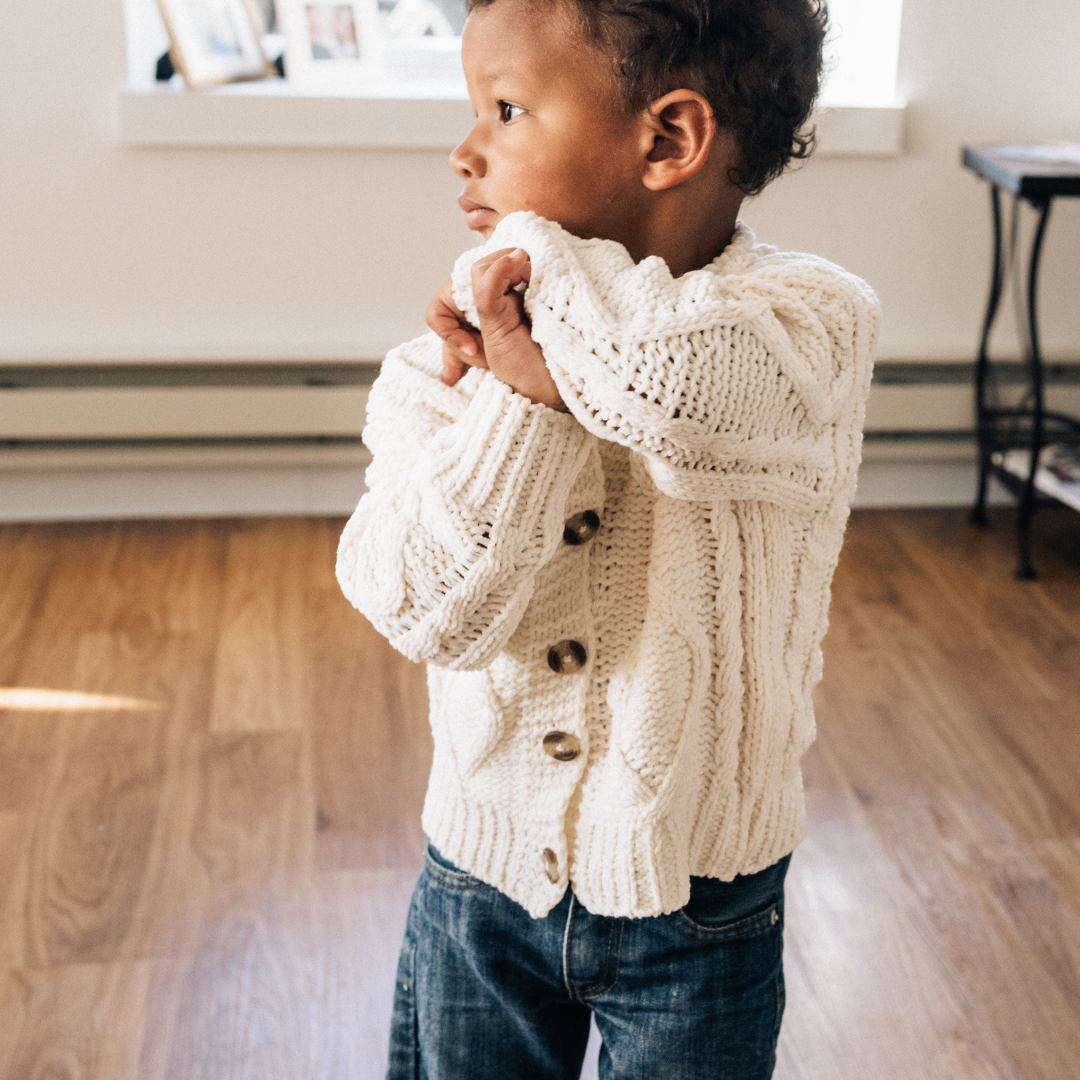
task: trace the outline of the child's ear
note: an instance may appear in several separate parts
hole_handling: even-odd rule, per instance
[[[688,89],[677,89],[651,103],[641,117],[645,127],[644,137],[647,142],[643,182],[649,190],[659,191],[674,187],[695,175],[704,167],[716,142],[725,143],[730,140],[717,139],[717,124],[710,104],[702,95]]]

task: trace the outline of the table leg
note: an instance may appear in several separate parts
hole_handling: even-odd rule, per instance
[[[992,277],[975,372],[975,403],[978,443],[978,479],[976,499],[970,514],[971,523],[983,526],[987,525],[986,504],[990,459],[993,448],[993,419],[988,415],[987,384],[989,369],[988,345],[1003,291],[1004,270],[1002,219],[999,188],[991,183],[990,188],[994,234],[994,253]]]
[[[1036,490],[1035,481],[1044,439],[1044,379],[1038,331],[1037,308],[1038,274],[1044,238],[1052,201],[1048,198],[1040,204],[1034,204],[1040,213],[1032,247],[1029,267],[1027,297],[1027,357],[1032,398],[1032,428],[1030,446],[1031,458],[1029,472],[1025,482],[1018,511],[1017,527],[1019,554],[1019,563],[1016,573],[1017,578],[1030,580],[1037,577],[1030,558],[1030,525],[1035,509]]]

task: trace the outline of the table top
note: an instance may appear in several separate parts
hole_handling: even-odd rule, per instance
[[[979,175],[1013,194],[1031,201],[1039,201],[1056,196],[1080,196],[1080,144],[1063,144],[1053,145],[1015,145],[984,147],[967,147],[963,148],[962,163]]]

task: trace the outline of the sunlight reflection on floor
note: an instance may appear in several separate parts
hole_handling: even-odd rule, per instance
[[[9,709],[39,711],[148,711],[166,708],[165,702],[129,697],[69,691],[64,691],[34,688],[0,688],[0,709]]]

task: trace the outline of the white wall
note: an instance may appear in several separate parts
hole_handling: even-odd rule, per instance
[[[905,155],[895,160],[818,159],[768,190],[746,213],[769,241],[825,255],[865,277],[879,290],[885,309],[881,359],[918,360],[972,358],[989,278],[991,230],[987,186],[957,164],[962,144],[1080,140],[1080,5],[1070,0],[905,0],[900,59],[900,94],[909,101]],[[1080,352],[1080,198],[1055,202],[1044,258],[1042,312],[1046,355],[1076,360]]]
[[[0,85],[0,361],[63,360],[371,358],[420,329],[425,302],[469,240],[453,201],[457,186],[442,154],[412,151],[133,149],[116,145],[112,127],[113,93],[125,81],[121,0],[89,4],[63,0],[0,0],[6,42]],[[1080,138],[1080,13],[1075,0],[906,0],[900,71],[902,93],[910,100],[908,152],[893,161],[821,158],[776,185],[746,210],[763,239],[821,253],[865,276],[881,292],[887,315],[881,353],[885,359],[957,359],[971,356],[985,291],[989,237],[987,193],[957,162],[962,143]],[[1056,206],[1046,256],[1044,303],[1047,353],[1068,358],[1080,356],[1080,199]]]

